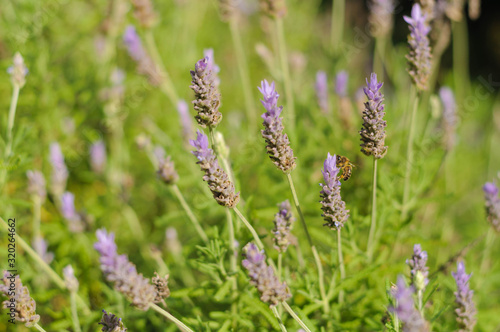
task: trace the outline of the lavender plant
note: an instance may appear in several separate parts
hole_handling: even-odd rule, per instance
[[[476,308],[473,299],[473,292],[469,286],[469,281],[472,275],[472,274],[467,275],[465,271],[465,266],[463,262],[459,262],[457,265],[457,271],[452,273],[452,275],[455,279],[457,287],[457,291],[455,292],[456,300],[455,300],[457,307],[455,310],[457,317],[456,318],[460,332],[472,332],[476,323]]]
[[[115,315],[110,312],[111,313],[109,313],[104,310],[103,311],[103,315],[100,322],[99,321],[99,325],[103,325],[101,331],[104,332],[126,332],[128,328],[125,328],[121,318],[119,318]]]

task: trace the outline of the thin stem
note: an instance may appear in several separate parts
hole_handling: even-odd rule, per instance
[[[490,258],[495,236],[494,231],[492,227],[490,227],[487,233],[486,237],[486,241],[482,256],[482,258],[480,268],[480,273],[483,274],[487,272],[487,266],[488,268]]]
[[[33,197],[33,234],[32,238],[33,244],[35,240],[39,238],[40,234],[40,229],[41,209],[41,198],[40,196],[35,194],[35,195],[31,196]]]
[[[187,332],[195,332],[179,320],[159,306],[151,302],[150,307],[151,308],[159,313],[178,326],[182,331]]]
[[[422,316],[423,318],[423,294],[422,290],[418,290],[417,294],[418,302],[418,309]]]
[[[292,83],[290,75],[289,68],[285,38],[283,23],[283,21],[280,17],[275,19],[278,41],[278,45],[280,58],[280,62],[283,76],[283,82],[285,90],[287,110],[287,121],[290,128],[290,132],[293,133],[295,132],[295,113],[293,92]]]
[[[398,314],[394,314],[394,326],[395,332],[399,332],[400,331],[399,324],[400,326],[399,322],[399,319],[397,315]]]
[[[342,251],[341,230],[342,229],[337,229],[337,239],[338,253],[338,257],[340,272],[340,280],[342,281],[345,279],[346,275],[343,257]],[[342,289],[339,292],[339,303],[341,304],[343,303],[344,293]]]
[[[39,331],[43,332],[47,332],[37,323],[35,323],[34,327]]]
[[[235,244],[235,237],[234,228],[231,211],[230,209],[226,207],[226,214],[227,222],[229,237],[229,245],[231,253],[230,258],[231,273],[235,273],[237,270],[237,261],[236,256],[237,254]]]
[[[15,234],[16,242],[20,244],[20,245],[28,254],[30,256],[35,260],[48,275],[57,286],[61,289],[67,289],[64,281],[40,256],[19,236],[21,235]],[[86,314],[90,314],[90,309],[83,300],[78,294],[76,294],[78,302],[79,302],[80,306],[84,309]],[[4,219],[0,217],[1,223],[0,223],[4,230],[8,232],[8,226]]]
[[[283,301],[284,302],[281,302],[284,307],[288,312],[297,322],[306,332],[311,332],[311,331],[307,326],[298,316],[287,303]]]
[[[419,99],[418,92],[414,98],[414,102],[411,115],[410,124],[410,129],[407,144],[406,168],[404,182],[404,187],[402,207],[401,220],[404,221],[407,217],[408,209],[407,205],[410,193],[410,187],[411,169],[413,165],[413,142],[415,133],[416,121],[416,115],[418,107]]]
[[[174,184],[170,186],[186,213],[188,217],[191,221],[199,235],[205,243],[208,243],[209,241],[208,237],[203,229],[200,224],[198,220],[185,200],[181,192],[176,184]]]
[[[129,225],[130,228],[138,238],[142,243],[144,239],[144,232],[142,228],[141,224],[135,212],[128,204],[124,203],[122,207],[122,212]]]
[[[368,261],[371,262],[373,254],[374,248],[374,241],[376,226],[376,201],[377,179],[377,158],[373,157],[373,168],[372,191],[372,205],[371,222],[368,240],[367,249]]]
[[[245,106],[249,123],[250,133],[254,129],[256,122],[255,116],[256,112],[252,90],[249,77],[249,73],[245,54],[244,49],[242,43],[240,31],[238,26],[238,22],[235,17],[231,17],[229,21],[230,30],[235,50],[237,63],[238,68],[241,79],[243,90]]]
[[[75,292],[71,291],[70,293],[70,297],[71,307],[72,316],[74,331],[77,332],[81,332],[81,328],[80,325],[77,311],[76,296],[77,295]]]
[[[459,22],[452,22],[452,35],[453,41],[452,45],[453,53],[453,66],[455,82],[455,86],[457,93],[458,104],[460,104],[469,90],[469,50],[468,43],[467,20],[462,20]]]
[[[281,279],[282,271],[282,258],[283,256],[281,252],[279,252],[278,257],[278,280],[281,281],[282,277]]]
[[[374,61],[373,68],[374,72],[378,74],[380,78],[379,77],[380,81],[384,81],[384,70],[385,62],[384,64],[386,45],[387,40],[385,36],[380,36],[375,39],[375,48]]]
[[[333,53],[335,54],[339,51],[343,36],[344,23],[345,11],[345,0],[333,0],[332,9],[331,35],[331,45]]]
[[[277,318],[281,331],[286,332],[287,332],[287,330],[282,321],[281,317],[276,308],[277,307],[271,307],[271,309],[276,318]]]
[[[290,173],[287,174],[287,179],[289,183],[290,189],[292,193],[294,204],[297,210],[309,244],[313,253],[318,271],[319,284],[321,297],[324,304],[324,309],[325,313],[329,313],[329,304],[326,295],[323,277],[324,275],[322,266],[320,258],[315,246],[313,243],[308,230],[300,205],[293,182],[293,180]]]
[[[147,47],[151,56],[161,72],[162,80],[160,87],[161,89],[170,100],[175,108],[176,107],[179,99],[177,93],[170,77],[164,65],[159,52],[156,45],[152,31],[148,30],[145,34],[145,39]]]
[[[8,118],[7,135],[7,144],[5,153],[5,157],[6,159],[10,156],[12,152],[13,134],[13,130],[15,117],[17,106],[20,89],[20,86],[17,84],[13,84],[13,91],[10,105]]]
[[[248,221],[242,214],[237,207],[234,207],[233,209],[240,219],[251,233],[254,239],[259,250],[263,250],[264,248],[264,246],[258,235],[256,231],[253,227]]]

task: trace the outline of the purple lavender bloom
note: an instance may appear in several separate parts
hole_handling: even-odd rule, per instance
[[[142,274],[138,274],[135,265],[130,262],[126,255],[118,255],[113,233],[109,233],[104,229],[96,230],[96,234],[98,241],[93,246],[101,255],[100,259],[101,269],[105,275],[107,280],[113,283],[115,289],[125,295],[138,309],[146,311],[151,303],[153,303],[157,294],[155,287],[149,283],[149,279],[144,278]]]
[[[53,191],[56,196],[60,196],[64,191],[66,187],[67,179],[69,175],[68,172],[61,149],[58,143],[55,142],[50,145],[50,161],[52,165],[52,169],[51,186]]]
[[[338,96],[342,98],[347,96],[348,80],[349,77],[347,72],[345,70],[339,71],[336,76],[335,82],[335,91]]]
[[[163,148],[159,146],[156,146],[153,152],[157,159],[158,165],[157,174],[160,179],[165,183],[170,185],[176,183],[179,177],[175,169],[174,163],[171,159],[170,156],[166,156],[166,154]]]
[[[387,146],[385,146],[385,140],[386,134],[385,130],[387,123],[383,119],[385,114],[383,100],[384,102],[384,96],[380,90],[383,85],[383,82],[378,82],[376,73],[371,73],[370,80],[366,79],[367,86],[363,90],[368,100],[365,104],[365,109],[363,112],[363,124],[360,132],[362,144],[361,145],[361,150],[365,155],[369,156],[373,155],[377,159],[383,158],[387,151]]]
[[[324,163],[324,167],[322,171],[325,184],[319,184],[323,188],[320,192],[320,196],[322,199],[320,202],[322,206],[321,208],[323,212],[322,216],[326,222],[323,226],[327,226],[334,230],[342,229],[349,216],[349,210],[346,210],[346,203],[341,199],[340,190],[341,184],[337,177],[340,169],[336,167],[336,156],[331,156],[329,152]]]
[[[71,265],[67,265],[63,270],[63,274],[65,281],[66,286],[69,291],[72,292],[77,292],[79,285],[79,283],[75,276],[74,271],[74,270]]]
[[[279,279],[275,276],[273,268],[265,263],[266,257],[263,250],[259,251],[257,247],[254,243],[250,243],[245,246],[243,254],[245,258],[242,262],[243,267],[247,269],[250,277],[250,283],[256,287],[261,295],[260,299],[264,302],[269,304],[271,307],[275,307],[280,302],[285,301],[292,296],[285,282],[280,283]]]
[[[393,12],[394,14],[394,0],[372,0],[369,4],[370,13],[369,20],[372,27],[372,31],[374,36],[379,37],[385,36],[392,30],[394,21]]]
[[[234,184],[230,181],[228,176],[220,166],[213,150],[209,148],[208,138],[202,131],[197,131],[197,140],[190,140],[190,144],[197,150],[191,152],[198,160],[197,164],[199,164],[201,168],[205,173],[203,180],[208,183],[209,188],[218,204],[226,207],[233,208],[238,204],[240,198],[239,193],[235,193]]]
[[[125,30],[123,37],[123,40],[127,48],[128,53],[133,60],[137,62],[141,62],[147,55],[147,54],[143,46],[140,38],[134,26],[132,25],[128,25]]]
[[[20,89],[24,86],[26,82],[25,78],[29,72],[27,67],[25,66],[23,58],[19,52],[16,52],[13,58],[13,66],[10,66],[7,70],[7,71],[11,76],[11,80],[13,85],[17,85]]]
[[[428,279],[429,269],[426,265],[428,256],[426,251],[422,251],[421,244],[414,244],[414,253],[411,259],[407,259],[406,262],[411,269],[411,274],[412,286],[414,286],[416,290],[423,291],[427,285],[429,281]],[[417,273],[421,273],[423,278],[423,284],[419,281],[417,277]]]
[[[24,323],[26,327],[32,327],[40,320],[40,316],[36,314],[36,302],[30,295],[28,288],[22,284],[22,282],[19,276],[3,270],[3,277],[0,281],[0,293],[9,298],[2,303],[4,309],[8,309],[14,316],[13,318],[17,321]],[[12,291],[13,288],[15,292]]]
[[[177,110],[179,114],[182,130],[182,134],[185,141],[188,141],[191,136],[193,132],[193,125],[191,115],[190,116],[189,111],[188,104],[183,100],[179,100],[178,104],[177,105]]]
[[[491,224],[495,231],[500,233],[500,197],[498,196],[499,192],[498,188],[495,184],[490,182],[491,183],[486,183],[483,187],[485,198],[485,204],[488,222]]]
[[[75,233],[79,233],[83,231],[83,224],[81,216],[76,211],[74,203],[74,195],[70,192],[65,192],[61,197],[61,213],[65,219],[69,222],[69,228],[71,232]]]
[[[399,319],[403,324],[403,332],[419,332],[430,331],[427,323],[415,307],[413,297],[413,291],[411,287],[407,287],[402,276],[398,276],[396,288],[393,294],[396,301],[396,307],[389,308],[390,311],[396,314]]]
[[[101,319],[101,320],[98,324],[103,326],[101,330],[103,332],[125,332],[128,330],[124,326],[121,318],[119,318],[115,315],[110,312],[111,313],[109,313],[102,309],[103,315]]]
[[[208,57],[204,57],[195,64],[195,70],[190,72],[192,79],[190,88],[195,92],[195,97],[193,101],[194,108],[198,113],[195,118],[199,125],[204,128],[209,127],[216,127],[222,118],[222,114],[218,110],[220,106],[220,95],[217,90],[216,81],[216,74],[212,71],[213,63],[211,65]]]
[[[439,94],[443,107],[443,111],[442,124],[444,132],[444,142],[447,150],[451,150],[451,149],[455,143],[455,129],[457,121],[456,103],[455,98],[453,92],[449,87],[444,86],[439,89]]]
[[[328,113],[329,109],[328,94],[328,87],[327,76],[326,72],[322,71],[318,71],[316,75],[316,82],[315,87],[317,99],[321,110],[325,113]]]
[[[47,193],[46,192],[46,186],[45,179],[43,175],[40,171],[27,171],[26,176],[27,174],[28,180],[28,193],[39,197],[42,203],[45,201]]]
[[[414,4],[411,13],[411,17],[404,16],[404,20],[409,24],[410,34],[408,37],[410,52],[407,56],[409,63],[409,73],[413,80],[418,90],[427,90],[427,82],[430,76],[431,66],[431,50],[428,35],[431,29],[426,15],[423,14],[419,4]]]
[[[37,236],[37,237],[33,239],[32,246],[35,251],[42,259],[45,263],[50,264],[53,260],[55,255],[51,252],[47,252],[48,247],[48,243],[41,236]]]
[[[90,150],[90,157],[91,167],[93,171],[101,175],[104,171],[106,166],[106,148],[104,143],[102,140],[98,140],[91,145]]]
[[[211,48],[207,49],[204,49],[203,54],[204,52],[204,57],[208,59],[208,64],[207,69],[211,71],[212,71],[212,75],[214,76],[214,84],[215,84],[217,88],[220,84],[220,79],[218,75],[220,71],[220,67],[215,63],[214,56],[214,50]]]
[[[455,292],[457,308],[455,310],[457,317],[456,319],[460,328],[458,332],[472,332],[477,321],[475,316],[477,312],[473,300],[473,291],[470,290],[468,282],[473,273],[467,275],[465,271],[465,267],[463,262],[459,262],[457,265],[457,273],[452,272],[452,276],[455,278],[457,287],[457,292]]]
[[[262,94],[264,99],[261,102],[267,112],[261,116],[264,120],[263,124],[265,128],[261,133],[267,144],[266,149],[270,158],[275,165],[277,167],[285,173],[289,173],[296,167],[295,159],[287,134],[282,131],[284,131],[284,127],[282,123],[283,118],[279,116],[283,110],[283,106],[278,107],[277,103],[279,95],[275,89],[275,83],[273,82],[270,84],[265,80],[261,82],[261,87],[258,88]]]
[[[279,204],[279,212],[275,215],[274,222],[275,226],[273,230],[274,238],[274,246],[277,250],[281,252],[285,252],[290,244],[290,234],[293,222],[295,221],[291,211],[291,206],[288,200],[286,200]]]

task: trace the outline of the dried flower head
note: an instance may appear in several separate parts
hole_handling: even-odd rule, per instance
[[[144,278],[142,274],[138,274],[135,265],[130,262],[126,255],[117,255],[117,247],[114,240],[114,233],[109,233],[104,229],[96,230],[96,234],[98,241],[93,246],[101,255],[100,259],[101,269],[109,282],[113,283],[115,289],[125,295],[138,309],[146,311],[149,307],[150,303],[154,303],[157,293],[155,286],[149,283],[149,279]]]
[[[84,227],[83,221],[81,215],[77,213],[74,203],[74,195],[70,192],[65,192],[61,197],[61,213],[68,223],[69,230],[73,233],[79,233],[83,231]]]
[[[228,176],[224,170],[220,166],[217,160],[217,158],[213,150],[209,148],[208,138],[202,131],[197,131],[197,140],[191,140],[190,144],[197,149],[191,153],[198,159],[197,163],[205,173],[203,180],[207,182],[215,200],[216,200],[218,204],[226,207],[233,208],[236,206],[240,198],[239,193],[235,193],[234,184],[230,181]]]
[[[419,4],[414,4],[411,13],[411,17],[404,16],[404,20],[409,24],[410,34],[408,40],[410,51],[407,57],[409,63],[409,67],[408,71],[414,83],[419,91],[426,90],[431,70],[431,50],[428,35],[431,30],[426,14],[423,14]]]
[[[421,244],[414,244],[414,252],[411,259],[407,259],[406,262],[412,270],[410,272],[411,276],[412,286],[417,290],[423,291],[427,285],[429,281],[428,279],[429,269],[426,265],[428,256],[426,251],[422,251]],[[421,273],[423,279],[422,283],[418,281],[417,273]]]
[[[107,160],[106,151],[106,147],[103,141],[102,140],[98,140],[91,145],[89,153],[90,153],[90,161],[91,167],[93,171],[101,175],[104,171],[106,166],[106,158]]]
[[[476,20],[479,18],[481,11],[481,0],[469,0],[468,4],[469,10],[469,15],[470,19],[475,20]]]
[[[108,313],[104,310],[102,310],[103,314],[101,321],[97,324],[103,325],[102,329],[100,330],[103,332],[124,332],[128,330],[123,325],[122,319],[111,313],[112,312]]]
[[[179,177],[175,169],[174,163],[169,156],[165,156],[164,150],[162,149],[160,150],[164,153],[155,153],[157,157],[158,161],[158,167],[157,174],[160,179],[166,184],[170,185],[176,183]]]
[[[390,311],[395,313],[403,324],[403,332],[428,332],[429,328],[428,324],[415,307],[413,297],[413,291],[411,287],[407,287],[403,277],[399,275],[396,286],[393,292],[393,295],[396,301],[396,306],[388,308]]]
[[[285,301],[292,296],[285,282],[280,283],[279,279],[275,276],[273,268],[265,263],[266,257],[263,250],[259,251],[257,247],[254,243],[249,243],[243,248],[245,258],[242,262],[242,265],[248,270],[251,284],[255,286],[261,295],[260,299],[264,302],[269,304],[272,308],[280,302]]]
[[[422,12],[426,17],[426,19],[429,23],[434,19],[434,15],[436,11],[436,0],[417,0],[417,1],[421,8]]]
[[[68,172],[61,149],[58,143],[52,143],[50,146],[50,161],[52,165],[52,169],[51,186],[53,192],[56,196],[60,196],[65,190],[68,176],[69,176]]]
[[[30,296],[28,288],[22,284],[19,275],[14,275],[4,270],[3,275],[2,283],[0,283],[0,292],[9,299],[3,302],[3,308],[14,314],[14,319],[25,324],[26,327],[32,327],[40,320],[40,316],[36,314],[36,301]]]
[[[155,302],[164,302],[164,299],[169,297],[170,295],[170,291],[168,286],[168,282],[169,274],[165,275],[165,277],[160,277],[155,271],[155,275],[152,279],[152,283],[155,287],[157,292],[157,295],[155,299]]]
[[[337,230],[343,227],[349,216],[349,210],[346,210],[346,203],[341,199],[340,190],[341,184],[337,177],[340,169],[336,167],[336,156],[331,156],[329,152],[324,163],[324,167],[322,171],[325,183],[319,185],[323,188],[320,192],[321,201],[320,202],[322,206],[321,208],[323,212],[322,216],[326,222],[324,225],[329,227],[333,230]]]
[[[496,232],[500,233],[500,204],[499,189],[494,183],[490,182],[484,185],[483,189],[485,197],[485,203],[487,218],[488,221]]]
[[[209,127],[216,127],[222,118],[222,114],[218,110],[220,106],[220,95],[217,90],[216,81],[216,76],[212,69],[214,67],[213,63],[214,62],[207,57],[205,57],[196,63],[194,71],[190,71],[192,79],[192,84],[190,87],[195,93],[195,97],[193,101],[194,108],[198,113],[195,118],[199,125],[204,128]]]
[[[385,139],[386,135],[385,130],[387,123],[383,118],[385,114],[383,100],[384,102],[384,96],[380,90],[384,83],[377,81],[377,75],[373,72],[370,77],[370,82],[366,78],[367,86],[363,90],[368,100],[364,105],[365,107],[363,114],[363,124],[360,132],[362,144],[361,145],[361,151],[368,156],[374,156],[374,158],[379,159],[384,157],[387,151],[387,146],[385,146]]]
[[[228,21],[235,16],[238,12],[237,4],[237,0],[218,0],[219,4],[220,12],[222,20],[226,22]]]
[[[329,110],[328,91],[328,87],[327,76],[326,72],[322,71],[318,71],[316,75],[316,79],[315,88],[317,100],[319,105],[322,112],[326,114]]]
[[[261,86],[259,89],[263,96],[262,104],[267,111],[261,117],[264,119],[263,124],[265,128],[261,133],[267,144],[266,148],[269,156],[273,163],[281,170],[285,173],[289,173],[296,167],[295,159],[287,134],[283,132],[284,128],[282,123],[283,119],[280,115],[283,109],[283,106],[278,107],[277,103],[279,96],[275,89],[275,83],[273,82],[270,84],[265,80],[261,82]]]
[[[12,84],[21,88],[25,85],[26,81],[25,78],[28,73],[28,69],[25,65],[24,60],[20,53],[18,52],[14,54],[13,61],[13,65],[9,67],[7,71],[11,76],[11,78]]]
[[[473,273],[467,275],[465,271],[465,267],[463,262],[459,262],[457,265],[457,272],[452,272],[452,276],[456,279],[457,291],[455,292],[457,308],[455,310],[457,317],[456,319],[459,326],[459,332],[472,332],[477,321],[475,316],[477,312],[473,299],[473,291],[470,290],[468,282]]]
[[[77,292],[79,287],[79,283],[75,276],[74,271],[74,270],[71,265],[67,265],[63,270],[63,274],[65,281],[66,286],[69,291],[72,292]]]
[[[282,18],[286,15],[287,11],[285,0],[260,0],[260,5],[262,12],[274,18]]]
[[[279,204],[279,210],[274,219],[274,227],[273,231],[274,237],[274,246],[277,250],[281,252],[285,252],[290,244],[291,237],[291,233],[292,225],[295,220],[292,214],[292,209],[288,199]]]
[[[372,28],[372,32],[373,36],[378,37],[382,37],[387,35],[392,30],[394,22],[394,0],[372,0],[369,4],[370,13],[369,20]]]
[[[40,200],[42,204],[45,200],[47,195],[45,179],[43,175],[40,171],[33,171],[29,170],[26,174],[28,178],[28,188],[27,190],[30,195],[39,196]]]
[[[145,28],[149,28],[155,24],[157,20],[157,15],[155,14],[151,0],[131,0],[132,4],[134,8],[134,15],[139,22],[141,26]]]

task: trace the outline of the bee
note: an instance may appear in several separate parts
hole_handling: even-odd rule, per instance
[[[342,179],[346,181],[350,178],[352,174],[352,170],[355,165],[351,163],[349,159],[345,156],[337,155],[336,160],[336,166],[342,170],[342,174],[341,175],[339,174],[337,179],[339,180]]]

